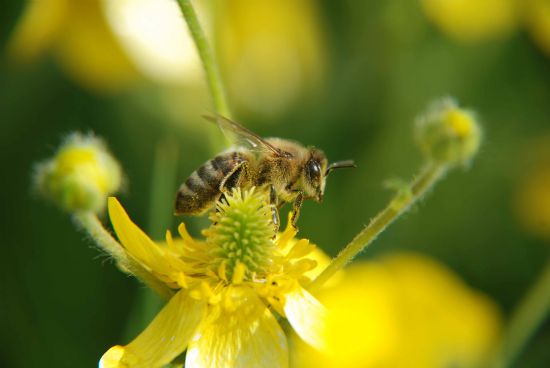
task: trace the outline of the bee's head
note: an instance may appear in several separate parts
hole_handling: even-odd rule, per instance
[[[326,156],[321,150],[314,148],[310,148],[309,155],[304,167],[303,176],[304,189],[306,197],[311,198],[319,202],[321,202],[323,198],[325,188],[326,178],[333,169],[356,167],[355,163],[350,160],[336,162],[329,165]]]
[[[314,148],[310,148],[308,157],[305,163],[303,174],[304,191],[306,196],[320,202],[322,201],[325,187],[325,181],[328,162],[326,156],[321,150]]]

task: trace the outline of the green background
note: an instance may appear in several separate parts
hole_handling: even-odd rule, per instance
[[[286,137],[323,148],[331,160],[353,158],[359,164],[357,170],[337,172],[330,177],[323,204],[305,203],[300,221],[300,233],[333,255],[383,207],[392,194],[380,185],[386,178],[411,178],[423,161],[412,140],[412,122],[434,97],[453,95],[464,105],[475,109],[481,118],[485,139],[481,152],[469,170],[455,170],[421,203],[389,229],[361,256],[367,258],[400,250],[412,250],[431,255],[459,273],[467,283],[492,297],[507,316],[539,273],[548,258],[549,244],[521,230],[512,206],[526,164],[523,150],[535,139],[550,132],[550,61],[523,30],[500,41],[467,46],[454,43],[436,30],[425,19],[415,2],[326,1],[320,3],[330,62],[325,85],[313,102],[300,103],[269,125],[252,116],[241,115],[236,118],[261,135]],[[171,142],[177,149],[177,178],[166,185],[173,188],[212,154],[209,149],[210,138],[186,126],[201,123],[199,116],[178,126],[166,123],[163,114],[154,110],[154,91],[147,109],[140,108],[131,95],[100,95],[85,91],[71,81],[53,60],[47,57],[28,68],[12,67],[4,59],[0,65],[1,232],[0,259],[0,367],[92,367],[114,341],[123,341],[134,302],[141,296],[138,282],[121,274],[94,246],[84,233],[75,229],[69,216],[37,197],[31,186],[33,164],[52,155],[64,135],[73,131],[92,131],[105,138],[126,173],[127,187],[120,198],[135,222],[148,228],[155,152],[158,142]],[[547,321],[536,334],[516,366],[541,367],[550,360],[550,325]],[[9,0],[0,5],[0,45],[2,50],[24,6],[19,1]],[[195,234],[204,220],[189,219]],[[138,332],[141,327],[136,322],[131,329]]]

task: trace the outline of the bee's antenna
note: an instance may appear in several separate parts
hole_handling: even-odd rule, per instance
[[[336,169],[347,168],[356,168],[357,166],[353,160],[344,160],[346,161],[341,161],[335,162],[329,165],[325,172],[325,176],[329,176],[327,175],[332,171]]]

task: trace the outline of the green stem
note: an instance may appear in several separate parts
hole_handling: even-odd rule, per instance
[[[230,113],[224,90],[222,79],[212,52],[209,46],[203,30],[198,20],[197,15],[192,5],[190,0],[177,0],[189,29],[191,35],[197,48],[206,76],[209,88],[212,95],[214,105],[216,112],[226,117],[230,117]]]
[[[172,223],[173,218],[172,214],[176,181],[176,175],[178,164],[178,147],[175,138],[171,135],[167,134],[164,138],[160,139],[157,144],[152,170],[149,208],[148,233],[154,239],[163,239],[166,231]],[[124,336],[130,339],[135,336],[146,327],[161,308],[164,303],[149,288],[141,288],[138,292],[137,298],[128,317]]]
[[[515,361],[537,329],[547,316],[550,308],[550,259],[546,264],[542,272],[534,284],[528,292],[512,315],[506,329],[501,343],[496,356],[495,367],[509,367],[513,365]]]
[[[405,187],[406,190],[400,190],[384,210],[377,215],[332,261],[308,287],[311,292],[315,292],[338,271],[348,264],[352,259],[364,249],[371,244],[374,239],[388,226],[393,222],[413,204],[419,200],[427,190],[431,188],[445,173],[447,165],[431,163],[427,165],[424,169],[409,187]]]
[[[75,214],[74,217],[80,226],[85,229],[88,233],[95,241],[100,248],[115,259],[117,266],[124,272],[133,275],[154,291],[160,296],[166,300],[170,299],[173,294],[169,288],[157,279],[133,259],[126,254],[121,246],[103,226],[101,222],[94,213],[84,212]]]
[[[152,173],[149,211],[148,232],[153,239],[163,239],[165,235],[165,231],[169,228],[173,220],[173,207],[176,190],[178,159],[178,146],[176,141],[172,136],[168,135],[157,143]]]

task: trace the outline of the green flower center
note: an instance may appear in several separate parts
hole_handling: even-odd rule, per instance
[[[211,215],[212,225],[205,232],[207,241],[212,247],[215,272],[223,265],[227,279],[231,280],[238,264],[245,265],[245,279],[249,279],[254,275],[264,275],[272,263],[275,245],[273,241],[274,231],[271,209],[267,199],[267,195],[254,189],[243,191],[237,188],[231,192],[225,193],[223,199],[218,202],[215,213]]]

